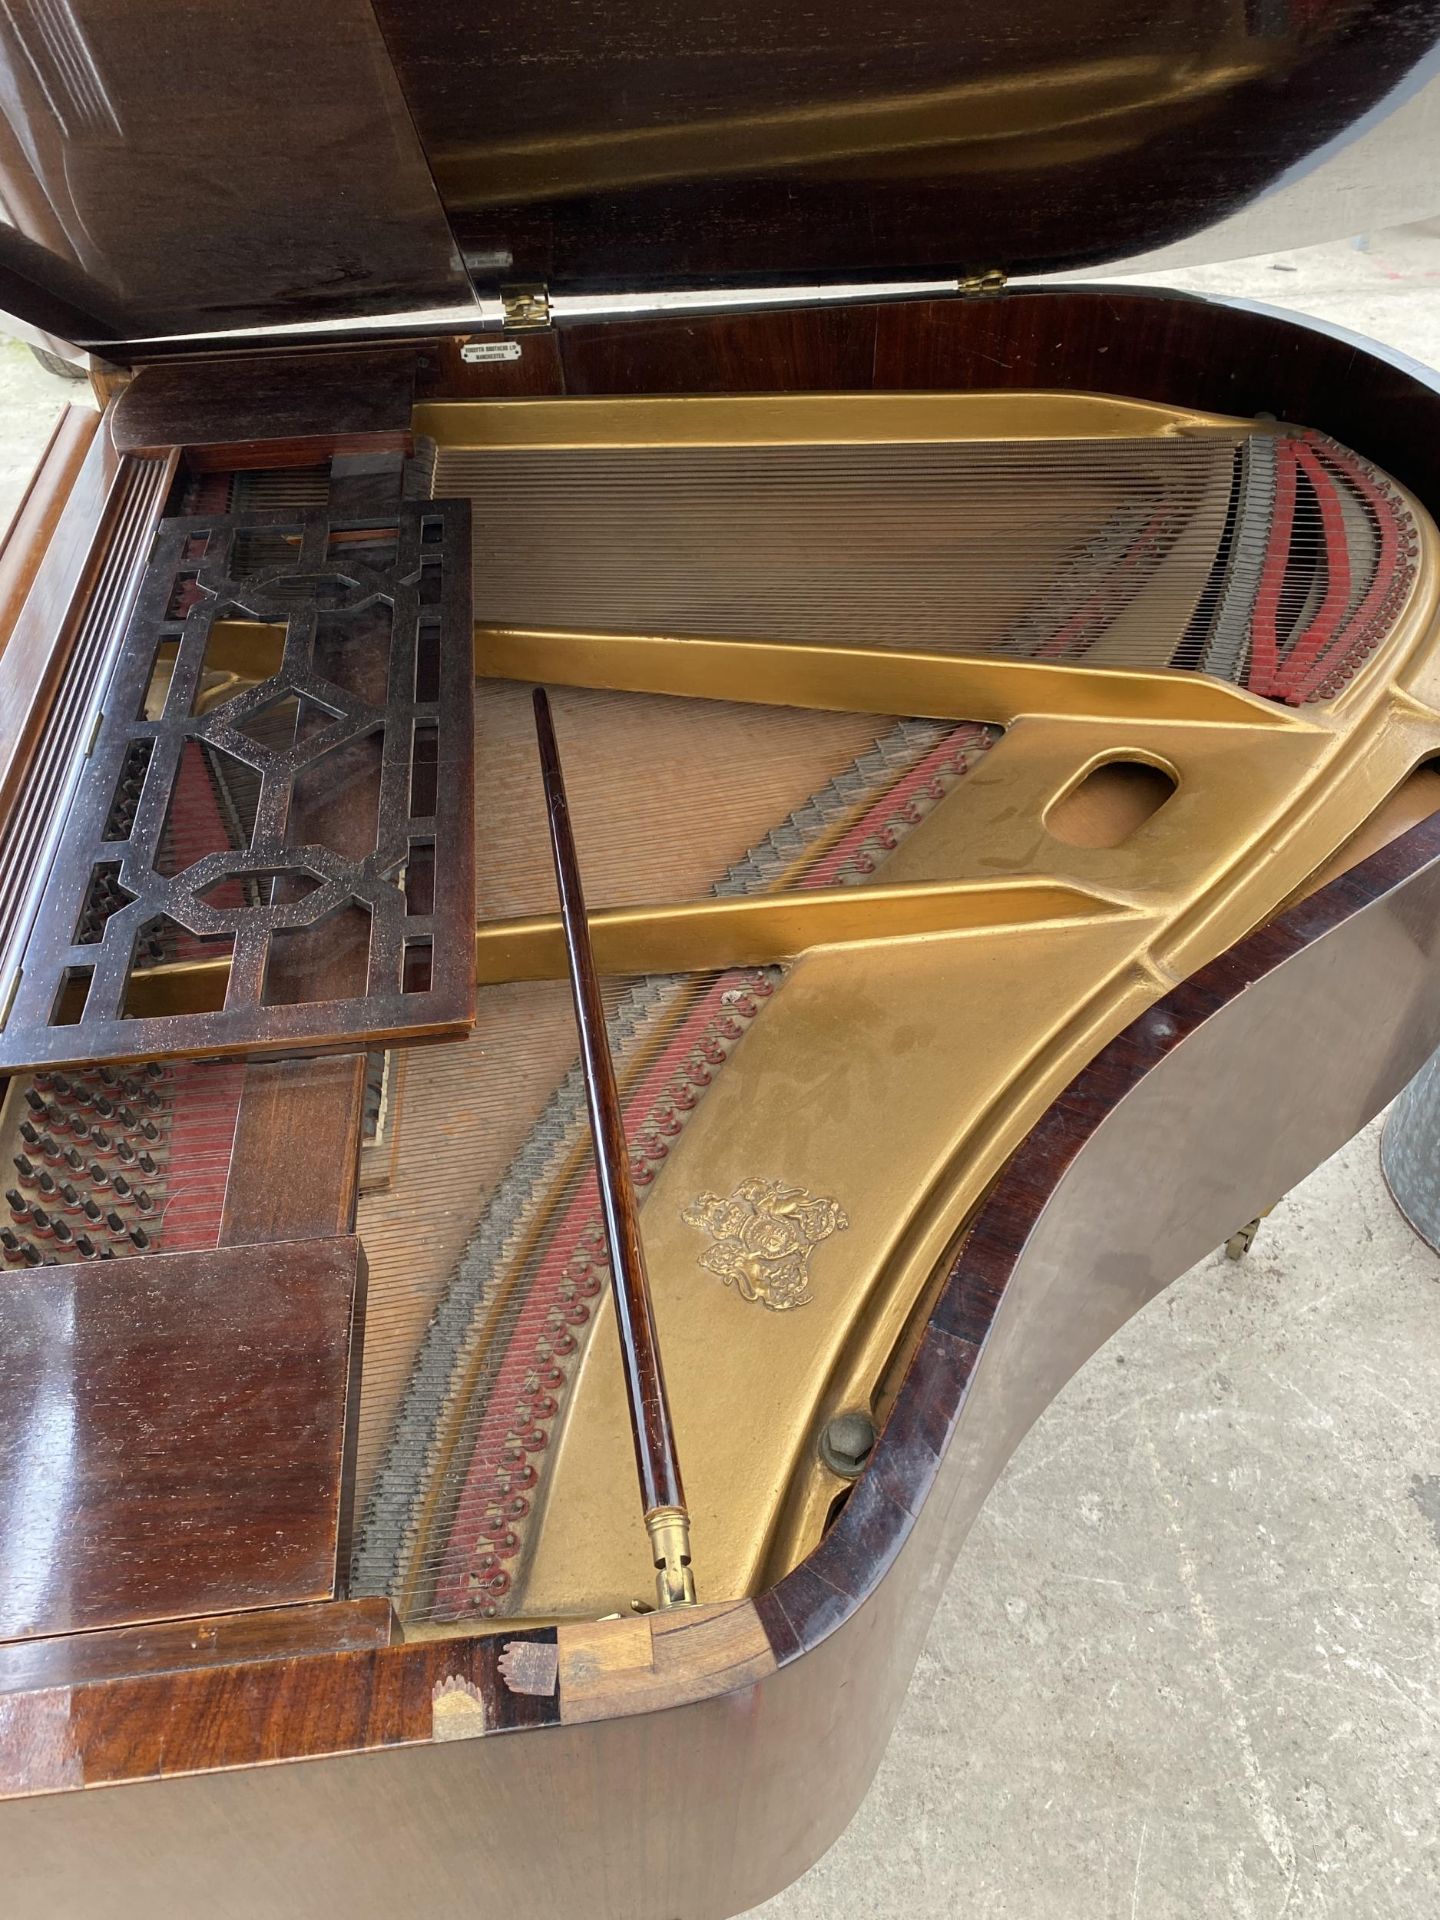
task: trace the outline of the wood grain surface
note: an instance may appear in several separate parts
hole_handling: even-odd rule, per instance
[[[91,406],[67,405],[60,412],[46,447],[0,544],[0,647],[8,640],[23,602],[29,592],[99,424],[100,416]]]
[[[0,1281],[0,1517],[9,1578],[0,1594],[0,1637],[11,1639],[328,1598],[334,1593],[352,1326],[360,1270],[358,1241],[336,1238],[306,1243],[169,1254],[5,1273]]]
[[[395,1634],[394,1614],[387,1600],[379,1597],[352,1601],[331,1601],[204,1616],[0,1643],[0,1694],[74,1686],[99,1680],[360,1650],[388,1646]]]
[[[320,351],[190,359],[140,368],[116,402],[108,424],[117,450],[130,453],[153,452],[180,444],[195,469],[311,466],[337,452],[409,449],[414,357],[409,349],[347,352]]]

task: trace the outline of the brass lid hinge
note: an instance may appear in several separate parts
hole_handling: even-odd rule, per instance
[[[530,332],[548,329],[552,321],[551,303],[548,289],[541,283],[516,283],[501,287],[502,327],[506,333]]]
[[[973,296],[994,294],[1003,291],[1007,283],[1007,275],[1004,269],[990,268],[978,274],[961,277],[957,283],[957,292],[963,296]]]

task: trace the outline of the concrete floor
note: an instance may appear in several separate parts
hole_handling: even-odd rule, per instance
[[[1440,1914],[1440,1263],[1403,1224],[1381,1182],[1373,1127],[1283,1202],[1240,1264],[1215,1255],[1175,1285],[1086,1366],[1028,1436],[984,1508],[945,1595],[878,1778],[850,1829],[810,1874],[756,1912],[767,1920],[905,1920],[922,1913],[985,1916],[985,1920],[1279,1920],[1383,1920]],[[1440,233],[1414,230],[1147,280],[1266,301],[1339,322],[1440,366]]]
[[[1440,1913],[1440,1433],[1440,1264],[1401,1223],[1381,1184],[1373,1128],[1282,1204],[1243,1263],[1212,1257],[1153,1305],[1082,1372],[1031,1433],[984,1509],[945,1597],[876,1784],[846,1835],[804,1879],[758,1911],[767,1920],[911,1920],[918,1913],[985,1915],[987,1920],[1369,1919]],[[1337,321],[1440,365],[1440,235],[1415,228],[1369,240],[1150,279],[1263,300]],[[0,524],[7,518],[67,390],[11,343],[0,343]]]

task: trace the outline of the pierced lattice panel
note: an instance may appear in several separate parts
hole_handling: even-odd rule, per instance
[[[468,502],[416,501],[380,521],[346,519],[315,507],[162,521],[106,699],[103,718],[62,833],[0,1041],[0,1070],[144,1057],[265,1052],[464,1032],[473,1018],[473,681]]]

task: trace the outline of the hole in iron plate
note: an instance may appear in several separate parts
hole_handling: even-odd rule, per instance
[[[1111,849],[1123,844],[1170,799],[1178,786],[1174,776],[1157,766],[1140,760],[1112,759],[1097,766],[1050,806],[1043,819],[1047,832],[1065,844],[1082,848]]]

